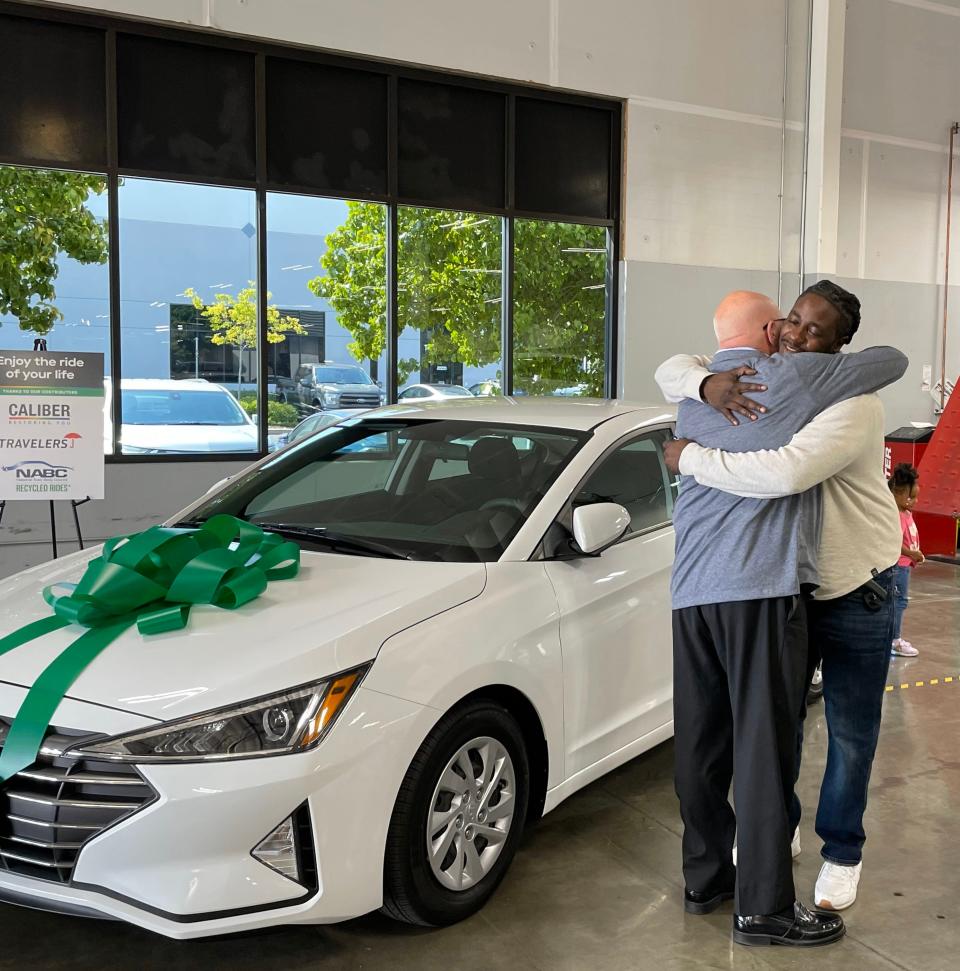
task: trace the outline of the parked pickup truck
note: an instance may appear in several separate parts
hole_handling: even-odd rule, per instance
[[[325,362],[300,366],[292,379],[279,379],[277,389],[279,400],[299,407],[302,412],[317,410],[362,409],[376,408],[385,403],[385,393],[359,365]]]

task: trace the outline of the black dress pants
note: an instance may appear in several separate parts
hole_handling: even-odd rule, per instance
[[[673,612],[676,785],[684,824],[683,869],[687,889],[702,892],[736,884],[735,912],[742,915],[772,914],[793,905],[795,898],[790,847],[792,835],[789,823],[797,760],[796,731],[806,689],[807,637],[805,605],[801,597],[785,597],[687,607]],[[739,866],[733,867],[731,850],[737,836]],[[728,800],[732,778],[736,815]]]

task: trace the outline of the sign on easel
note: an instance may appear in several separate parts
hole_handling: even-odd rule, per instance
[[[0,350],[0,500],[78,500],[104,498],[104,391],[103,354],[47,351],[32,352]]]

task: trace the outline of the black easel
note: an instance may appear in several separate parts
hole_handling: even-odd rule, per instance
[[[81,500],[70,500],[79,548],[81,550],[85,549],[77,508],[91,500],[89,496]],[[54,502],[52,499],[49,503],[51,530],[51,542],[53,558],[58,558],[58,549]],[[2,522],[7,500],[0,500],[0,524]]]

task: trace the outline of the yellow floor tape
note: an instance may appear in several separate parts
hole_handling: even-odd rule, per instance
[[[894,684],[890,684],[885,687],[886,692],[891,692],[895,690],[904,690],[913,687],[923,687],[927,685],[934,686],[941,684],[960,683],[960,677],[948,676],[941,678],[932,678],[926,681],[904,682],[898,685]]]

